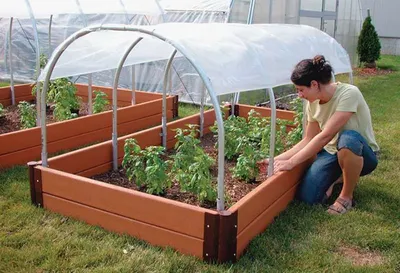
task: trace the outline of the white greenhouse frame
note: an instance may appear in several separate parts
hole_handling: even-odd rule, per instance
[[[40,72],[40,50],[37,26],[37,19],[45,19],[49,18],[48,30],[49,34],[48,38],[49,42],[49,53],[51,53],[51,32],[53,16],[63,12],[62,8],[60,8],[60,4],[71,7],[70,8],[67,13],[80,15],[87,28],[88,24],[85,16],[91,13],[102,14],[107,14],[111,11],[107,8],[99,10],[98,7],[93,6],[93,1],[87,0],[59,0],[55,1],[43,0],[17,0],[7,4],[7,9],[0,12],[0,16],[8,17],[10,18],[7,39],[7,44],[9,48],[10,87],[11,91],[11,97],[12,105],[15,105],[15,99],[14,82],[12,62],[12,27],[14,18],[30,18],[33,29],[33,33],[35,41],[36,53],[36,73],[35,77],[37,89],[40,89],[40,83],[38,79]],[[164,11],[161,7],[158,0],[151,0],[157,8],[158,12],[151,8],[143,10],[138,9],[135,7],[131,8],[130,0],[114,0],[115,3],[119,4],[119,12],[126,15],[130,14],[155,15],[162,16],[164,15]],[[89,74],[88,83],[88,94],[89,114],[92,114],[92,79],[91,74]],[[37,103],[36,107],[37,115],[37,124],[40,125],[40,103]],[[16,16],[13,11],[23,9],[24,5],[26,9],[26,14],[23,13]],[[40,92],[37,92],[37,102],[40,102]],[[35,12],[34,6],[40,12]],[[127,23],[130,23],[127,16]],[[137,4],[140,0],[136,0]],[[84,6],[85,10],[81,7]]]
[[[137,27],[122,25],[101,25],[89,27],[78,31],[67,39],[56,49],[39,78],[44,81],[41,99],[41,113],[43,122],[41,126],[42,140],[42,166],[48,167],[47,142],[47,131],[45,123],[46,113],[45,109],[46,97],[49,81],[58,61],[74,42],[87,35],[93,33],[128,32],[137,33],[137,37],[132,41],[125,42],[128,46],[119,60],[114,79],[113,94],[113,130],[112,136],[113,158],[113,170],[118,169],[117,122],[117,102],[116,97],[120,71],[132,49],[144,39],[150,42],[161,40],[173,48],[172,54],[164,57],[168,60],[164,73],[162,133],[164,146],[166,146],[166,96],[169,70],[172,60],[177,52],[188,59],[198,73],[207,89],[214,107],[218,129],[218,184],[217,211],[224,211],[224,139],[225,139],[222,114],[217,96],[226,86],[218,84],[215,80],[221,80],[220,74],[214,76],[207,72],[208,67],[203,67],[200,60],[202,52],[198,49],[190,47],[190,41],[185,44],[185,40],[179,40],[180,33],[178,28],[183,26],[186,31],[190,30],[197,25],[203,28],[214,27],[210,24],[191,24],[188,29],[188,24],[161,24],[161,30],[164,26],[164,31],[173,28],[178,31],[174,34],[179,36],[170,35],[171,37],[158,33],[156,28]],[[331,37],[325,46],[318,44],[321,54],[330,54],[330,60],[340,66],[339,73],[352,72],[350,61],[346,51]],[[271,96],[271,127],[270,150],[270,165],[268,171],[270,177],[273,173],[273,168],[275,141],[276,110],[272,85],[265,84]],[[220,28],[221,34],[232,30],[236,38],[235,26],[245,34],[249,30],[260,32],[260,36],[270,38],[272,34],[267,32],[262,26],[246,25],[237,25],[229,24]],[[278,24],[274,31],[285,29],[293,35],[299,35],[299,26],[291,26],[286,25],[280,29]],[[312,33],[314,39],[324,37],[324,33],[308,26],[305,30]],[[233,57],[234,64],[239,67],[243,66],[249,58]],[[214,47],[226,49],[227,43],[222,44],[205,44],[206,48]],[[260,71],[259,66],[253,69],[259,76],[263,76],[266,71]],[[309,44],[305,43],[304,47],[311,54],[315,53],[309,49]],[[261,58],[263,52],[258,51],[253,56]],[[254,46],[249,44],[246,49],[254,52]],[[237,91],[228,89],[225,94],[233,93]],[[205,28],[202,35],[208,35],[209,31]],[[235,73],[243,73],[243,69],[239,69]],[[298,48],[298,44],[294,43],[292,47]],[[253,86],[247,83],[249,91]],[[315,42],[312,38],[307,43]],[[341,59],[336,61],[333,56]],[[272,69],[276,68],[272,63]],[[239,75],[233,75],[239,79]],[[53,77],[60,77],[59,74]],[[249,57],[244,52],[245,57]]]

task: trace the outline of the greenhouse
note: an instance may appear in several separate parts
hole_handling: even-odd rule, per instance
[[[139,1],[102,1],[100,6],[96,1],[86,0],[74,1],[70,0],[56,1],[35,0],[25,1],[20,0],[11,2],[0,11],[0,34],[5,42],[0,45],[0,78],[17,82],[34,82],[37,78],[41,53],[49,57],[55,48],[74,32],[84,27],[99,24],[108,24],[151,25],[165,22],[224,23],[240,23],[255,24],[264,23],[305,24],[321,29],[337,40],[347,50],[353,63],[357,63],[357,58],[355,53],[356,41],[361,25],[361,18],[359,1],[345,1],[331,0],[322,1],[288,0],[284,1],[268,0],[263,1],[249,0],[220,0],[216,1],[204,0],[185,1],[181,0],[162,0],[146,1],[146,6]],[[130,88],[135,84],[135,89],[154,92],[162,92],[162,72],[166,61],[160,61],[149,64],[139,64],[122,70],[121,75],[120,86]],[[179,95],[181,101],[199,104],[198,92],[204,88],[198,75],[185,59],[176,59],[172,65],[171,81],[172,85],[171,93]],[[107,86],[111,86],[113,81],[113,72],[109,71],[87,75],[76,75],[73,81]]]

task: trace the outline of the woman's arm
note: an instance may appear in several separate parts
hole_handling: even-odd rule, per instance
[[[320,151],[334,137],[347,122],[350,118],[353,112],[335,112],[326,124],[325,128],[307,143],[302,150],[299,151],[290,158],[283,160],[277,160],[275,166],[275,172],[280,171],[289,170],[312,157]]]
[[[277,160],[287,160],[291,158],[295,155],[307,145],[320,131],[319,123],[315,122],[308,122],[306,129],[305,137],[298,143],[290,149],[287,151],[276,157],[274,158]]]
[[[315,122],[308,122],[306,129],[305,137],[298,143],[290,149],[287,151],[274,158],[275,162],[282,160],[282,161],[290,159],[292,157],[305,147],[320,131],[319,123]],[[261,172],[265,172],[267,167],[269,163],[269,159],[265,159],[258,162],[257,161],[258,167],[259,167]]]

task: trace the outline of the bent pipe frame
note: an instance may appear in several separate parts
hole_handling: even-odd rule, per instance
[[[36,49],[36,70],[35,74],[36,86],[36,112],[37,114],[36,119],[36,123],[39,127],[42,124],[40,116],[41,111],[40,106],[41,97],[40,86],[39,77],[41,69],[40,68],[40,48],[38,34],[37,26],[37,22],[35,17],[31,6],[29,0],[25,0],[26,5],[29,13],[32,25],[35,43]]]
[[[45,76],[41,99],[41,116],[43,121],[41,125],[42,141],[42,166],[48,167],[47,140],[47,130],[45,122],[46,115],[45,106],[47,92],[50,78],[56,64],[63,53],[74,41],[90,33],[103,30],[126,31],[139,32],[159,39],[171,45],[183,55],[187,58],[199,74],[203,81],[211,98],[215,111],[218,128],[218,184],[217,188],[218,192],[217,203],[217,211],[224,211],[224,164],[225,160],[224,155],[224,142],[225,136],[224,131],[222,114],[214,89],[210,80],[207,76],[203,68],[198,64],[189,56],[184,48],[163,36],[154,32],[136,27],[130,26],[115,26],[97,25],[80,30],[65,40],[57,49],[53,54],[48,63],[48,70]]]
[[[144,37],[139,37],[129,46],[120,60],[117,69],[115,73],[113,86],[112,99],[113,118],[112,123],[112,136],[113,158],[113,170],[117,172],[118,166],[118,144],[117,121],[117,91],[119,80],[120,75],[123,65],[125,62],[128,56],[132,50],[143,38]]]
[[[175,49],[168,60],[168,61],[165,68],[163,82],[163,86],[162,107],[162,142],[163,146],[167,151],[167,112],[166,107],[167,109],[166,96],[169,76],[171,72],[170,73],[170,68],[172,64],[172,62],[177,52],[177,50]],[[170,83],[170,87],[172,90],[171,81]]]
[[[13,21],[13,17],[10,17],[9,24],[9,28],[7,38],[7,44],[9,48],[8,50],[9,56],[9,65],[10,77],[10,81],[11,99],[12,105],[15,105],[16,101],[15,100],[14,79],[13,75],[12,56],[12,44],[11,42]]]
[[[274,173],[274,156],[275,148],[276,128],[276,105],[275,98],[273,90],[273,88],[267,88],[267,92],[268,92],[270,98],[271,110],[271,125],[270,146],[270,152],[268,168],[268,177],[271,177]]]

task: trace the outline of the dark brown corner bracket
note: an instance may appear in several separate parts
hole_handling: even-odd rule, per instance
[[[29,172],[30,188],[31,198],[32,204],[33,204],[39,207],[43,207],[43,201],[42,184],[41,170],[35,168],[36,166],[40,166],[38,162],[28,162]]]
[[[218,215],[206,213],[205,216],[204,239],[204,246],[203,257],[204,261],[211,262],[217,262],[221,263],[228,262],[235,262],[237,254],[236,255],[237,241],[237,212],[231,213],[227,211],[223,211]]]

